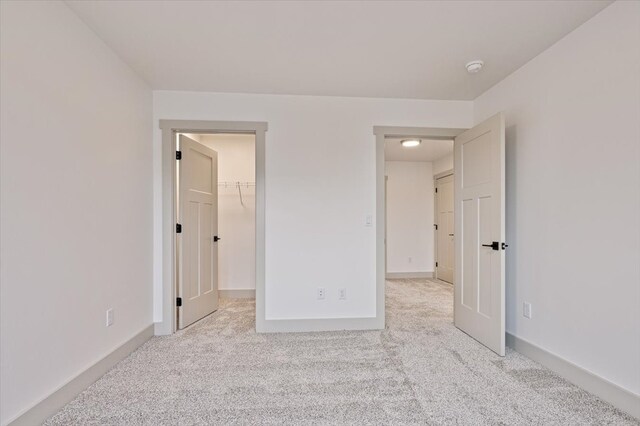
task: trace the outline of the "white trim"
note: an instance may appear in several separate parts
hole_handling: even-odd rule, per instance
[[[225,299],[255,299],[256,295],[256,289],[219,289],[219,297]]]
[[[222,121],[180,120],[166,120],[160,119],[159,126],[162,130],[162,179],[163,183],[162,228],[163,271],[162,290],[162,320],[155,325],[156,335],[166,335],[174,333],[177,328],[175,277],[176,279],[175,254],[175,226],[176,222],[175,201],[175,133],[240,133],[255,134],[256,190],[255,200],[256,206],[256,332],[265,331],[265,195],[265,136],[268,126],[266,122]]]
[[[619,409],[627,413],[636,418],[640,419],[640,396],[625,389],[585,369],[526,340],[506,332],[506,342],[507,346],[548,368],[573,384],[595,395]]]
[[[421,127],[410,127],[388,126],[374,126],[374,134],[378,136],[382,136],[386,138],[392,138],[403,137],[408,138],[413,137],[434,139],[451,140],[468,129],[456,128],[443,128]]]
[[[55,390],[49,395],[7,423],[11,426],[30,426],[43,423],[48,418],[60,411],[65,405],[71,401],[80,393],[96,381],[106,373],[113,367],[141,346],[154,335],[154,325],[149,325],[138,333],[108,354]]]
[[[435,272],[386,272],[386,279],[400,279],[407,278],[405,279],[418,278],[433,278]]]
[[[444,171],[434,175],[433,177],[434,181],[440,179],[454,174],[454,169],[451,169]]]

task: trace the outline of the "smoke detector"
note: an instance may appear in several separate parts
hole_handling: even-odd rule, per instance
[[[479,72],[482,68],[484,64],[485,63],[481,60],[475,60],[466,64],[466,68],[469,73],[475,73]]]

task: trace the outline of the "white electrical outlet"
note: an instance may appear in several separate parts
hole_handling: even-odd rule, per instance
[[[531,303],[527,302],[524,302],[523,305],[523,316],[529,319],[533,318],[532,317],[532,308]]]
[[[113,308],[109,308],[106,312],[106,326],[108,327],[112,325],[114,320],[113,312]]]
[[[339,288],[338,291],[338,298],[341,300],[346,300],[347,296],[346,295],[346,288]]]
[[[324,300],[325,298],[325,288],[319,287],[317,289],[317,299],[320,300]]]

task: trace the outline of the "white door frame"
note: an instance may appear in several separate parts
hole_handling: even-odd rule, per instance
[[[438,254],[438,238],[436,233],[434,237],[434,261],[433,265],[434,271],[434,278],[439,279],[437,272]],[[434,184],[434,188],[437,188],[437,180],[454,174],[454,170],[453,168],[439,173],[433,176]],[[434,222],[438,222],[438,200],[437,193],[434,192]],[[439,226],[438,227],[438,231],[440,231]]]
[[[176,264],[175,260],[176,234],[176,153],[175,137],[177,133],[207,134],[214,133],[242,133],[255,135],[256,213],[256,332],[264,331],[265,319],[265,136],[268,126],[266,122],[178,120],[159,120],[159,126],[162,131],[162,192],[163,196],[162,211],[162,320],[155,325],[155,335],[166,335],[174,333],[177,329],[176,300]]]
[[[409,138],[442,139],[451,140],[468,129],[455,128],[411,127],[386,126],[373,126],[373,132],[376,138],[376,273],[376,319],[382,323],[384,329],[385,313],[385,288],[386,266],[385,262],[386,252],[385,242],[386,226],[385,198],[386,194],[385,187],[385,138]]]

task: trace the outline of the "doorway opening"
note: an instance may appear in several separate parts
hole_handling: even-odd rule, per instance
[[[156,292],[162,307],[162,319],[156,323],[155,335],[171,334],[215,310],[219,299],[255,297],[256,331],[265,331],[265,135],[268,123],[176,120],[160,120],[162,135],[162,290]],[[193,302],[189,310],[187,297]],[[253,227],[246,223],[253,218]],[[221,232],[231,232],[224,237]],[[191,222],[189,230],[184,226]],[[248,264],[253,258],[253,266]]]
[[[500,113],[469,129],[387,127],[375,126],[376,144],[376,214],[378,219],[376,233],[376,281],[379,306],[384,316],[386,268],[393,268],[392,261],[385,256],[395,248],[385,226],[393,227],[394,216],[386,217],[386,204],[393,205],[392,168],[386,168],[386,146],[411,149],[420,146],[422,139],[435,140],[453,140],[453,209],[448,209],[446,199],[438,200],[446,223],[453,216],[453,233],[449,223],[441,228],[444,234],[438,240],[447,249],[447,237],[451,237],[454,255],[450,266],[453,272],[453,321],[455,326],[501,356],[505,355],[505,250],[508,246],[505,242],[505,124],[504,115]],[[398,193],[414,188],[404,195],[414,207],[410,213],[415,216],[400,222],[400,229],[422,224],[420,214],[415,212],[415,206],[430,197],[414,181],[427,182],[428,166],[415,166],[413,174],[407,185],[399,185]],[[432,181],[434,195],[436,186],[445,188],[450,182],[445,174]],[[437,275],[449,277],[445,268],[433,268]],[[412,263],[413,257],[402,252],[401,262]],[[429,274],[424,269],[411,272]]]
[[[425,138],[387,137],[385,141],[386,227],[386,253],[387,267],[386,278],[420,278],[439,279],[449,283],[453,281],[453,140],[444,138],[433,139]],[[407,141],[413,142],[414,146],[405,146]],[[439,211],[446,208],[448,214]]]
[[[217,310],[219,304],[229,299],[255,299],[256,280],[255,265],[255,220],[256,216],[255,189],[255,134],[245,133],[176,133],[176,152],[182,153],[176,160],[176,212],[181,231],[176,240],[176,293],[178,302],[176,308],[178,329],[184,328]]]

